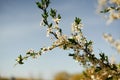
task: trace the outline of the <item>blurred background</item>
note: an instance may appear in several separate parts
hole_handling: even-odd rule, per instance
[[[46,80],[52,80],[55,74],[59,72],[66,72],[70,74],[74,74],[82,72],[84,69],[84,67],[75,62],[72,58],[68,56],[68,55],[70,51],[64,51],[60,49],[57,48],[44,54],[38,58],[36,59],[31,59],[31,58],[26,61],[24,65],[20,65],[14,66],[15,62],[15,60],[20,54],[25,55],[25,54],[29,49],[33,49],[37,51],[42,47],[49,46],[52,44],[48,37],[46,37],[46,30],[44,27],[40,27],[41,15],[42,11],[36,6],[35,0],[0,0],[0,77],[15,78],[13,77],[26,78],[43,78]],[[86,36],[88,40],[92,40],[94,43],[94,52],[97,56],[100,51],[107,53],[106,54],[111,58],[113,56],[115,57],[115,61],[118,62],[120,61],[119,57],[120,57],[115,49],[111,47],[110,46],[102,37],[103,33],[111,33],[115,39],[120,39],[120,20],[116,21],[109,25],[108,24],[107,26],[105,21],[101,16],[96,13],[97,4],[97,0],[59,0],[61,1],[55,0],[51,0],[51,2],[50,7],[55,8],[57,9],[58,13],[60,13],[62,17],[62,19],[59,26],[63,29],[63,33],[69,35],[70,35],[71,31],[71,25],[74,20],[75,17],[80,17],[84,26],[83,31],[84,35]]]

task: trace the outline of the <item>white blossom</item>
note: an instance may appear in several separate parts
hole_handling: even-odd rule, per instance
[[[59,23],[61,19],[57,18],[54,18],[53,21],[57,23]]]
[[[97,11],[98,14],[103,8],[103,6],[104,8],[107,2],[107,0],[98,0],[98,4],[96,12]]]
[[[46,34],[48,38],[50,34],[51,31],[52,33],[52,28],[47,28],[47,34]]]
[[[68,41],[67,40],[67,36],[65,35],[61,35],[63,36],[59,36],[57,40],[52,44],[58,46],[61,48],[63,48],[63,45],[67,43]]]
[[[72,30],[71,28],[72,32],[79,32],[83,27],[83,25],[81,23],[77,24],[75,22],[73,23],[72,24],[72,28],[71,26]]]
[[[109,34],[104,34],[103,36],[105,40],[109,42],[120,54],[120,41],[118,40],[113,39],[113,37]]]
[[[91,75],[92,80],[96,80],[94,75]]]
[[[105,15],[107,19],[107,24],[109,24],[113,22],[114,20],[119,19],[120,19],[120,10],[116,8],[120,8],[120,0],[98,0],[98,4],[97,11],[98,12],[100,13],[101,11],[108,10],[107,13],[109,14],[105,14]],[[115,5],[114,8],[113,8],[110,6]]]
[[[115,12],[112,10],[111,9],[109,16],[108,17],[107,24],[109,24],[113,22],[114,20],[119,19],[120,19],[120,13]]]
[[[26,53],[34,53],[34,50],[33,49],[29,49]]]

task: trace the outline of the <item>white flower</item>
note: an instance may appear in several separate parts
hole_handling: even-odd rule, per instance
[[[35,50],[31,49],[26,52],[27,53],[34,53],[34,51]]]
[[[93,52],[93,46],[91,45],[89,47],[88,45],[88,49],[91,51],[89,52]]]
[[[97,11],[99,14],[102,10],[104,13],[104,10],[109,10],[107,12],[109,13],[104,15],[107,16],[107,25],[113,22],[114,20],[119,19],[120,19],[120,10],[116,10],[120,7],[120,0],[98,0],[98,4]],[[111,8],[111,5],[115,5],[115,7],[113,8]]]
[[[119,19],[120,19],[120,13],[115,12],[112,10],[110,10],[110,12],[107,23],[108,24],[112,23],[114,20]]]
[[[83,25],[81,23],[77,24],[74,22],[73,24],[72,22],[72,27],[71,28],[72,32],[80,32],[80,31],[83,27]]]
[[[81,35],[76,35],[78,36],[75,36],[78,42],[81,42]]]
[[[50,33],[51,31],[52,33],[52,28],[47,28],[47,37],[49,37]]]
[[[21,59],[19,57],[15,60],[19,62]]]
[[[107,0],[98,0],[98,4],[96,12],[99,13],[103,8],[106,4],[107,2]]]
[[[58,30],[56,32],[58,38],[60,36],[60,32]]]
[[[112,36],[109,34],[105,34],[103,35],[105,40],[109,42],[120,54],[120,41],[118,40],[114,40]]]
[[[54,28],[57,29],[60,27],[57,25],[55,25]]]
[[[44,48],[41,49],[41,51],[42,53],[46,51],[48,51],[48,49],[44,47]]]
[[[67,43],[67,36],[65,35],[61,35],[63,36],[59,36],[57,40],[52,44],[58,46],[61,48],[63,48],[63,45]]]
[[[120,44],[119,42],[117,46],[116,44],[116,48],[119,53],[120,53]]]
[[[109,34],[105,34],[107,33],[103,34],[104,39],[109,42],[113,42],[113,39],[111,35]]]
[[[80,61],[76,60],[74,61],[77,63]]]
[[[94,75],[91,75],[92,80],[96,80]]]
[[[46,49],[51,50],[54,48],[55,48],[55,46],[51,46]]]
[[[59,23],[61,19],[57,18],[54,18],[53,21],[57,23]]]

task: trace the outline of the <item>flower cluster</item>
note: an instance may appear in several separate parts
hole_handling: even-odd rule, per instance
[[[105,40],[109,42],[118,52],[119,54],[120,52],[120,41],[118,40],[113,39],[112,35],[108,34],[104,34],[103,36]]]
[[[42,8],[43,12],[42,17],[41,26],[46,26],[47,28],[47,36],[49,37],[53,36],[54,38],[54,40],[52,40],[53,42],[51,46],[46,48],[46,47],[41,48],[40,51],[36,52],[33,50],[29,50],[24,57],[20,55],[16,61],[19,63],[23,63],[23,60],[25,60],[30,57],[36,58],[38,56],[45,52],[53,49],[57,47],[58,47],[65,50],[72,49],[74,51],[72,55],[70,54],[68,55],[73,56],[74,59],[79,62],[81,61],[85,62],[86,61],[82,60],[82,56],[84,55],[85,56],[84,54],[81,54],[80,51],[84,51],[85,49],[91,53],[92,53],[93,50],[92,45],[92,41],[87,41],[87,40],[82,33],[82,30],[83,26],[81,22],[81,19],[77,17],[75,17],[74,23],[73,21],[71,28],[72,26],[71,30],[72,32],[71,34],[73,35],[69,36],[68,36],[62,33],[62,29],[59,26],[59,25],[61,18],[60,14],[57,14],[57,10],[51,8],[50,11],[47,11],[47,7],[49,7],[45,5],[49,5],[49,0],[43,0],[40,2],[36,2],[36,3],[41,10]],[[52,18],[53,22],[54,23],[49,23],[48,21],[48,17]]]
[[[109,13],[105,15],[105,18],[107,18],[107,24],[109,24],[115,20],[120,19],[120,0],[98,0],[98,6],[97,11],[103,13]]]
[[[48,6],[50,3],[50,1],[48,0],[41,0],[41,2],[36,2],[37,6],[43,11],[42,18],[42,22],[41,26],[43,26],[47,27],[47,36],[51,38],[52,37],[54,37],[52,41],[53,41],[51,46],[47,47],[45,47],[41,48],[38,52],[36,52],[33,50],[29,50],[26,54],[25,56],[20,55],[16,60],[18,64],[23,64],[23,61],[30,57],[35,58],[39,56],[43,53],[47,51],[53,50],[55,48],[59,47],[61,49],[66,50],[70,50],[74,52],[70,53],[69,52],[69,56],[73,57],[73,59],[77,62],[78,62],[84,66],[88,67],[86,68],[92,68],[90,69],[92,70],[87,73],[85,73],[89,79],[88,80],[92,79],[93,80],[101,80],[104,78],[102,78],[98,76],[97,78],[97,75],[102,73],[102,75],[101,76],[105,78],[103,79],[106,80],[114,79],[113,77],[117,78],[117,80],[119,76],[120,78],[120,69],[118,65],[116,64],[111,64],[109,61],[108,56],[107,56],[103,53],[102,52],[99,54],[99,58],[96,57],[94,53],[93,55],[93,43],[90,39],[90,41],[83,35],[82,30],[83,26],[80,18],[76,17],[75,18],[74,22],[72,23],[71,30],[71,36],[66,36],[68,35],[63,34],[62,30],[59,26],[60,20],[61,20],[61,16],[59,13],[58,15],[56,10],[51,8],[50,11],[47,10]],[[116,42],[115,41],[111,36],[105,34],[104,36],[106,40],[114,44],[119,51],[120,49],[120,43]],[[50,20],[50,17],[53,21],[52,23],[48,21],[48,17]],[[102,0],[100,1],[104,1],[99,4],[103,4],[106,0]],[[107,12],[111,11],[112,10],[108,10]],[[114,3],[118,5],[118,3],[115,3],[114,1]],[[89,76],[87,75],[88,73],[89,75]]]

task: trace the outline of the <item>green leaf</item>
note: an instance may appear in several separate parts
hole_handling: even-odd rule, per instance
[[[25,54],[29,55],[30,53],[30,51],[29,51]]]
[[[69,53],[69,56],[74,56],[76,54],[73,54]]]
[[[111,70],[117,70],[117,66],[114,64],[111,65]]]
[[[61,15],[59,13],[58,15],[58,19],[61,19]]]
[[[53,24],[51,24],[53,23],[49,24],[49,27],[52,27]]]
[[[23,61],[22,55],[19,55],[17,60],[16,61],[20,64],[24,64]]]
[[[41,9],[43,9],[43,7],[41,3],[40,2],[36,2],[37,6]]]
[[[59,29],[59,32],[62,33],[62,29]]]
[[[50,12],[50,16],[53,18],[56,17],[56,10],[51,8]]]
[[[98,54],[100,55],[101,59],[104,59],[105,61],[105,54],[103,53]]]
[[[63,46],[64,51],[66,48],[67,50],[67,45],[65,43]]]
[[[95,72],[97,72],[101,70],[101,67],[96,67]]]
[[[100,11],[100,13],[106,13],[110,11],[110,9],[106,9],[108,8],[104,9],[103,11]]]
[[[69,38],[68,41],[75,45],[78,43],[74,40],[76,39],[73,39]]]
[[[46,26],[48,23],[46,19],[43,20],[43,21]]]
[[[46,2],[46,0],[41,0],[41,3],[44,5]]]
[[[47,19],[48,15],[47,11],[46,13],[42,14],[42,17],[45,19]]]
[[[46,9],[49,5],[50,3],[50,0],[46,0]]]
[[[75,21],[78,25],[81,21],[81,19],[77,17],[75,17]]]
[[[91,41],[87,42],[84,44],[87,46],[92,45],[93,42]]]

